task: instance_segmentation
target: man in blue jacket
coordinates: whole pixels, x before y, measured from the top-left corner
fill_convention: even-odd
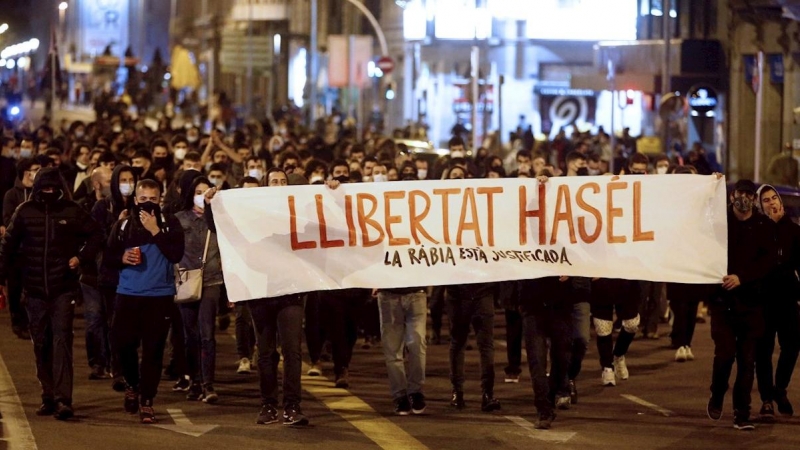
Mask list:
[[[125,217],[116,223],[110,234],[104,261],[109,265],[116,265],[120,272],[112,331],[126,384],[124,409],[134,415],[138,410],[142,424],[157,423],[152,405],[160,379],[164,349],[172,314],[175,293],[174,265],[180,261],[184,253],[184,236],[182,227],[176,217],[162,215],[159,205],[161,194],[160,186],[156,181],[144,179],[137,183],[131,217]],[[142,351],[140,368],[138,350],[141,344]]]

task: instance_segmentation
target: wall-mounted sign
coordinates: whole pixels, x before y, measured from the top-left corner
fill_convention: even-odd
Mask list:
[[[712,88],[708,86],[700,86],[696,86],[691,89],[688,94],[688,104],[692,109],[701,113],[705,113],[714,110],[718,104],[717,92]]]
[[[777,84],[784,84],[784,63],[782,54],[768,54],[767,57],[770,73],[771,82]]]

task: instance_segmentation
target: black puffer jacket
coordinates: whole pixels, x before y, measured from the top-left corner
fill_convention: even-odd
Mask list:
[[[69,268],[69,260],[77,256],[80,261],[91,261],[103,245],[103,236],[99,227],[83,209],[74,202],[63,197],[51,202],[45,202],[41,194],[44,188],[52,187],[64,193],[65,185],[57,168],[45,168],[40,171],[34,182],[32,199],[18,206],[0,246],[0,281],[5,281],[10,273],[11,265],[15,263],[22,272],[23,287],[27,294],[39,298],[50,299],[78,289],[78,272]]]

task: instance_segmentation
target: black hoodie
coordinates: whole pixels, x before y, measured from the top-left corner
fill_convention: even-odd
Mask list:
[[[92,261],[103,245],[103,235],[98,225],[79,205],[69,199],[68,189],[57,168],[44,168],[37,174],[32,191],[32,199],[19,206],[13,216],[0,246],[0,282],[5,282],[13,265],[21,270],[23,288],[27,294],[37,298],[51,299],[78,289],[78,271],[69,268],[70,259],[77,256],[80,262]],[[47,202],[41,191],[49,186],[61,192],[60,198]]]
[[[742,221],[737,218],[731,205],[728,212],[727,222],[728,230],[728,274],[738,276],[741,284],[738,288],[728,291],[720,288],[719,296],[727,306],[733,306],[737,301],[747,306],[754,306],[763,304],[763,286],[764,279],[775,267],[773,252],[771,227],[767,218],[757,212],[754,207],[751,217],[746,220]]]
[[[773,261],[773,268],[764,280],[765,305],[775,302],[795,302],[800,300],[800,282],[796,273],[800,270],[800,226],[794,223],[786,212],[776,223],[770,218],[768,212],[764,211],[761,201],[761,196],[764,191],[771,190],[775,192],[782,204],[782,199],[776,189],[769,185],[763,185],[758,189],[756,204],[760,212],[767,218],[766,222],[771,226],[771,232],[768,236],[771,242],[771,254]]]
[[[130,166],[124,165],[117,165],[112,174],[110,189],[111,191],[111,196],[98,201],[93,208],[91,213],[96,222],[101,226],[104,236],[104,242],[106,242],[114,225],[119,218],[122,211],[128,210],[132,208],[134,203],[134,194],[132,193],[128,198],[127,205],[119,189],[121,173],[125,171],[133,174],[134,182],[134,187],[138,181],[136,173]],[[96,273],[98,273],[98,286],[114,287],[118,284],[119,271],[116,267],[112,268],[107,266],[102,263],[102,252],[98,256]],[[86,273],[91,273],[88,269]]]

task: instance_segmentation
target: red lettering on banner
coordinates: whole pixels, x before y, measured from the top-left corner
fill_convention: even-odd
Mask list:
[[[477,205],[473,188],[466,188],[464,194],[458,228],[456,241],[456,245],[461,246],[462,244],[462,236],[464,231],[474,231],[477,246],[482,246],[483,242],[481,236],[478,216],[477,211]],[[471,210],[471,221],[466,222],[468,205]]]
[[[405,191],[386,191],[384,194],[384,222],[390,246],[409,245],[411,240],[408,238],[395,238],[391,228],[392,224],[401,224],[401,216],[391,215],[390,210],[390,204],[391,200],[399,200],[405,198]]]
[[[356,196],[359,226],[360,226],[362,234],[362,246],[366,248],[378,245],[383,241],[385,235],[384,231],[379,222],[373,219],[372,218],[376,212],[378,205],[376,197],[370,194],[364,193],[358,193]],[[378,237],[373,240],[369,240],[369,233],[367,227],[368,224],[373,228],[378,231]],[[365,213],[364,203],[366,199],[372,203],[369,213]]]
[[[477,189],[477,193],[480,195],[486,194],[488,215],[488,245],[493,248],[494,245],[494,208],[493,195],[498,194],[502,194],[505,190],[501,187],[482,187]]]
[[[586,221],[585,217],[578,217],[578,231],[582,241],[586,243],[594,243],[601,234],[603,222],[601,212],[597,209],[590,205],[583,199],[584,190],[591,189],[595,195],[600,192],[600,186],[596,183],[588,183],[581,186],[578,190],[576,197],[576,201],[579,208],[585,211],[593,216],[597,222],[597,226],[592,234],[588,234],[586,230]]]
[[[519,235],[520,245],[527,245],[527,222],[528,218],[537,218],[539,223],[538,244],[543,245],[546,241],[546,206],[545,197],[546,193],[544,184],[539,183],[538,188],[538,196],[539,208],[534,210],[527,210],[527,190],[525,186],[519,186]]]
[[[429,213],[431,205],[431,199],[424,191],[418,190],[411,190],[409,194],[410,224],[411,235],[415,242],[415,245],[420,245],[421,242],[418,236],[418,232],[424,236],[429,241],[434,244],[439,244],[423,227],[421,223]],[[421,213],[417,215],[416,208],[416,201],[417,197],[424,199],[425,203],[425,207]]]
[[[329,241],[327,233],[327,223],[324,215],[323,196],[318,193],[315,197],[316,210],[318,219],[320,240],[320,244],[321,248],[327,248],[344,247],[345,245],[344,240],[335,240]]]
[[[618,236],[614,235],[614,218],[621,217],[623,216],[623,212],[622,208],[615,208],[613,205],[613,192],[616,190],[627,189],[628,183],[626,182],[610,182],[607,186],[607,239],[609,244],[618,243],[623,243],[627,242],[627,238],[624,236]]]
[[[443,228],[443,236],[445,244],[451,245],[449,230],[449,196],[461,193],[461,188],[447,188],[445,189],[434,189],[433,191],[434,195],[439,195],[442,199]]]
[[[559,228],[559,223],[563,221],[567,223],[569,232],[569,238],[572,245],[577,243],[574,226],[569,186],[565,184],[559,186],[558,189],[556,201],[555,213],[553,221],[550,245],[555,245],[557,241],[557,236]],[[565,209],[562,213],[561,209],[563,205]]]
[[[633,240],[634,242],[647,241],[654,241],[654,231],[643,232],[641,222],[641,181],[637,181],[633,183],[634,187],[633,192],[633,213],[634,225]]]
[[[357,245],[357,239],[355,226],[353,216],[352,195],[345,195],[345,213],[348,231],[348,244],[351,248]]]
[[[309,241],[299,242],[297,232],[295,198],[292,194],[288,198],[288,202],[290,218],[290,235],[291,247],[293,251],[305,249],[312,249],[317,247],[317,243],[314,241]]]

